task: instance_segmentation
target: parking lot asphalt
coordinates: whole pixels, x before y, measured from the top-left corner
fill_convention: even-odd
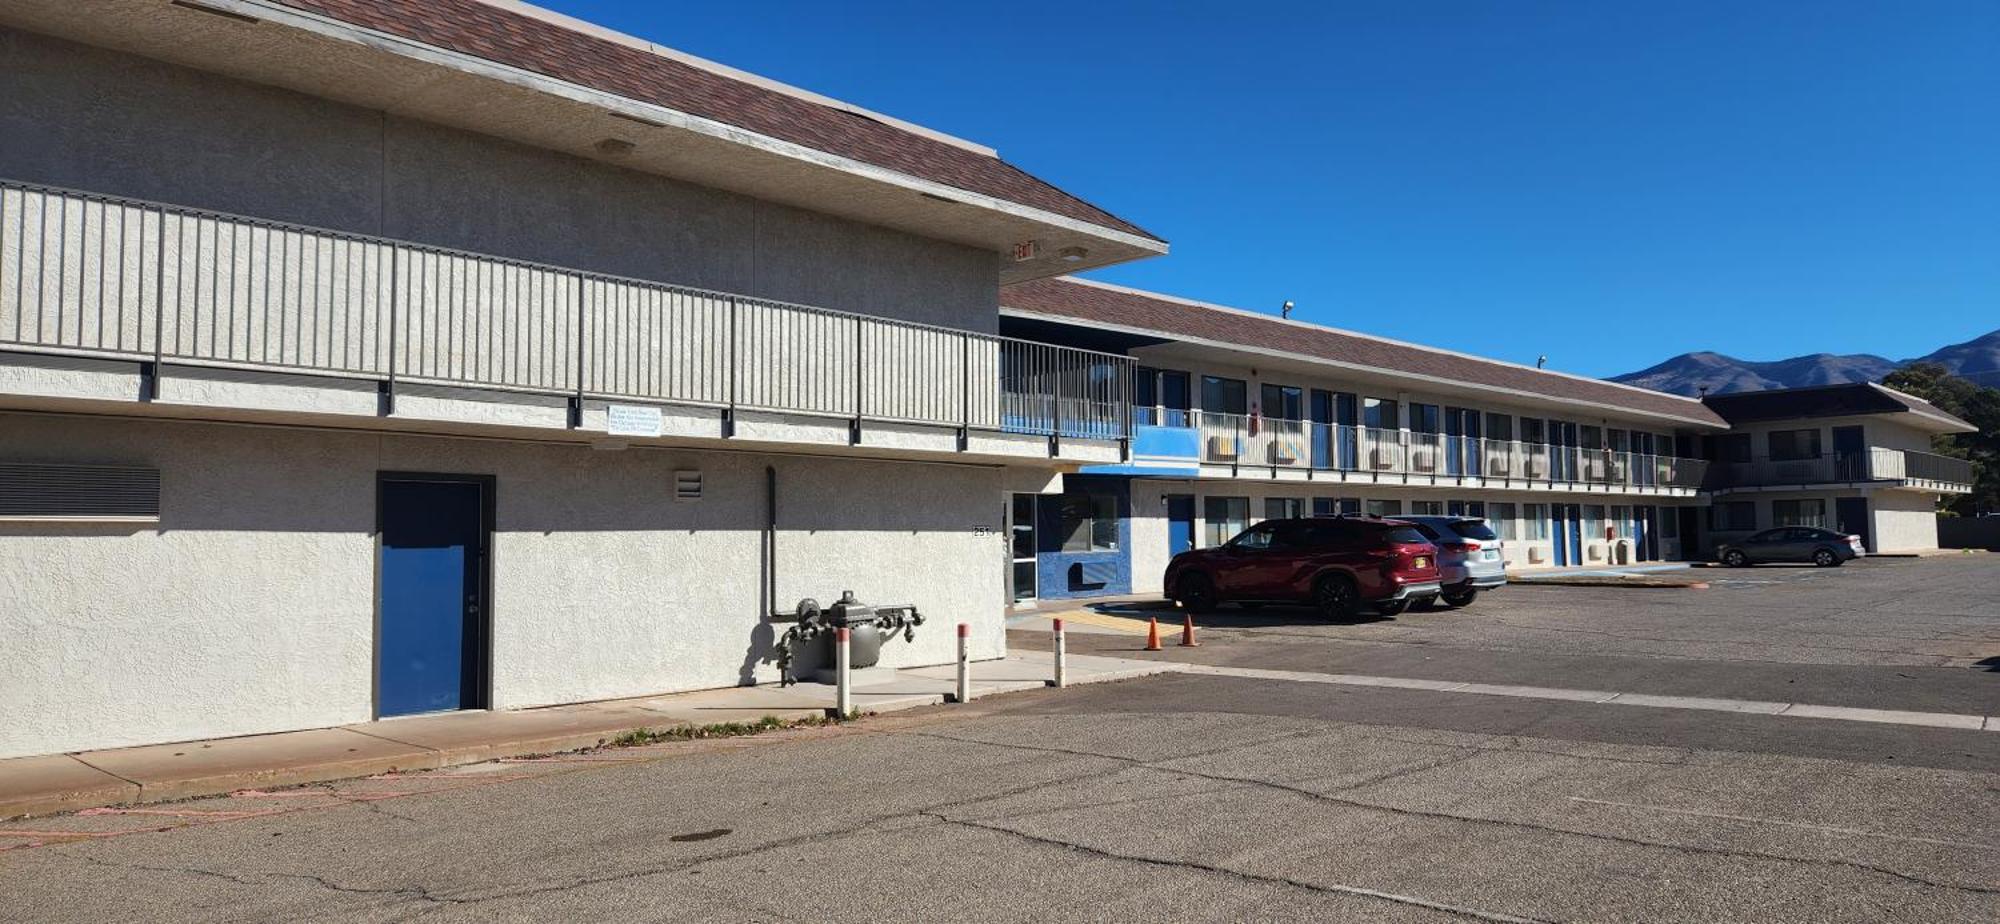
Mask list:
[[[668,744],[541,762],[479,766],[294,791],[307,809],[239,811],[249,797],[160,808],[188,813],[170,830],[0,852],[0,917],[30,921],[174,920],[1129,921],[1996,921],[2000,909],[2000,732],[1178,673],[1068,690],[1030,692],[758,738]],[[2000,617],[1977,589],[2000,574],[1995,562],[1885,562],[1821,573],[1743,572],[1761,583],[1699,591],[1509,588],[1465,611],[1405,614],[1394,621],[1332,625],[1270,609],[1216,619],[1198,647],[1154,655],[1274,668],[1489,677],[1552,686],[1673,686],[1716,696],[1704,682],[1805,684],[1815,696],[1833,696],[1843,683],[1874,683],[1878,696],[1969,709],[2000,675],[1971,665],[2000,654]],[[1132,638],[1076,636],[1074,645],[1132,648]],[[1867,614],[1888,600],[1901,601],[1887,626]]]

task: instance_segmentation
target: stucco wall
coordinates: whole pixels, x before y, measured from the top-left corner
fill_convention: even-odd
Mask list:
[[[192,206],[703,288],[986,332],[997,328],[997,257],[990,253],[679,182],[564,153],[542,150],[123,54],[12,30],[0,30],[0,72],[8,76],[0,107],[0,177]]]
[[[487,474],[498,478],[494,559],[493,700],[507,708],[775,680],[759,556],[765,465],[775,466],[779,477],[778,605],[787,610],[802,596],[828,601],[847,588],[873,603],[916,602],[930,620],[913,645],[889,644],[885,665],[946,663],[954,656],[953,623],[972,622],[976,658],[1004,654],[1002,550],[990,531],[997,531],[1003,475],[999,468],[657,450],[597,451],[577,446],[106,418],[0,414],[0,443],[7,459],[146,464],[162,470],[162,519],[157,528],[0,524],[0,638],[6,638],[9,669],[0,674],[0,756],[285,730],[367,720],[371,716],[376,472],[391,469]],[[702,470],[705,496],[695,503],[672,500],[672,471]]]
[[[1881,491],[1870,497],[1870,512],[1877,552],[1896,552],[1934,550],[1939,547],[1937,520],[1934,495],[1905,491]]]

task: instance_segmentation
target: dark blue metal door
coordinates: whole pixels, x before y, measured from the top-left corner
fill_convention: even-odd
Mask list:
[[[484,707],[486,662],[485,613],[489,485],[476,480],[404,480],[385,477],[379,484],[380,554],[377,703],[379,715],[388,716]]]
[[[1553,521],[1551,534],[1553,545],[1553,564],[1558,567],[1568,565],[1568,526],[1565,519],[1565,506],[1558,504],[1550,506]]]
[[[1166,500],[1169,522],[1169,557],[1194,548],[1195,534],[1195,498],[1190,495],[1167,495]]]

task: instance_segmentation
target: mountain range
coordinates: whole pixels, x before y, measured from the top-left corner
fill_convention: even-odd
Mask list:
[[[2000,329],[1969,341],[1947,346],[1921,357],[1897,361],[1871,354],[1811,354],[1773,361],[1748,361],[1713,352],[1696,352],[1681,354],[1649,368],[1611,377],[1611,381],[1692,397],[1705,391],[1711,394],[1880,380],[1894,370],[1918,362],[1935,362],[1978,384],[2000,387]]]

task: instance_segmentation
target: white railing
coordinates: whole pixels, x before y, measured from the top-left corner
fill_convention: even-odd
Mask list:
[[[1130,361],[1124,357],[357,235],[127,199],[0,181],[0,350],[98,355],[183,364],[308,372],[321,375],[769,411],[1079,437],[1122,438],[1129,433]]]
[[[1396,430],[1358,427],[1200,411],[1192,412],[1204,463],[1359,472],[1428,478],[1439,482],[1478,478],[1493,482],[1567,483],[1690,489],[1699,488],[1708,463],[1696,459]]]

